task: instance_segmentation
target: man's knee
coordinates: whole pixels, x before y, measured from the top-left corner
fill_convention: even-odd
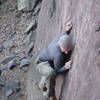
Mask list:
[[[41,74],[44,75],[48,75],[48,76],[52,73],[53,69],[48,62],[42,62],[36,65],[36,67],[37,71]]]

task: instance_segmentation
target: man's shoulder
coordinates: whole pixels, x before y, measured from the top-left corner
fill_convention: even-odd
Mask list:
[[[51,56],[53,57],[61,55],[61,51],[58,45],[58,43],[56,43],[52,45],[49,45],[48,50]]]

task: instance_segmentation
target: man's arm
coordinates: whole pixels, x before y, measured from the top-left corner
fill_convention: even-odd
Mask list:
[[[66,32],[66,31],[61,34],[63,35],[69,35],[70,33],[71,32]]]
[[[59,40],[61,36],[66,35],[71,36],[69,35],[72,28],[72,23],[67,23],[67,26],[66,26],[64,31],[55,38],[54,39],[51,43],[52,44],[53,42],[53,44]]]
[[[69,23],[66,23],[64,32],[61,34],[65,35],[69,35],[71,30],[73,26],[71,21],[67,22]]]
[[[64,66],[58,70],[58,73],[61,73],[66,71],[67,70],[71,69],[72,67],[72,61],[71,60],[67,62],[66,62]]]
[[[58,72],[58,70],[61,69],[62,65],[63,67],[63,57],[62,56],[59,56],[55,57],[55,58],[53,62],[54,62],[54,70],[57,74]]]
[[[56,70],[60,69],[63,62],[63,57],[62,56],[59,56],[55,57],[55,58],[53,62],[54,62],[54,69]]]
[[[67,71],[67,70],[64,66],[59,69],[55,71],[57,72],[55,73],[59,74],[63,73]]]
[[[65,29],[65,30],[68,34],[69,35],[71,30],[73,26],[71,21],[70,20],[67,24],[66,22]]]
[[[66,62],[64,66],[59,69],[57,69],[55,70],[57,74],[59,74],[67,71],[68,70],[72,68],[72,61],[67,61],[69,62]]]

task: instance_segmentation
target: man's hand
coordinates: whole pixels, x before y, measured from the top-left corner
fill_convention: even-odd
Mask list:
[[[67,31],[71,30],[72,26],[73,26],[71,21],[67,23],[65,27],[65,31]]]
[[[67,62],[66,62],[64,67],[67,69],[71,69],[72,67],[72,61],[71,60]]]

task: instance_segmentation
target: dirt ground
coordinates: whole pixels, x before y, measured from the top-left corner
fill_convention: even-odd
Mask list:
[[[17,0],[7,0],[7,1],[0,5],[0,51],[1,49],[0,54],[0,66],[2,66],[2,59],[3,61],[6,57],[13,56],[20,56],[18,57],[23,58],[25,56],[25,52],[26,50],[23,44],[23,42],[27,36],[28,35],[24,34],[25,31],[30,22],[33,20],[32,17],[33,16],[29,13],[23,13],[17,10]],[[17,67],[10,71],[7,70],[2,76],[7,80],[5,81],[16,79],[20,81],[21,83],[21,92],[19,96],[13,95],[14,96],[6,99],[8,100],[16,100],[14,99],[21,100],[26,100],[27,95],[26,94],[26,88],[27,72],[25,73]],[[13,45],[12,47],[8,47],[9,45],[8,41],[11,41],[10,46],[13,40]],[[8,42],[8,46],[6,45]],[[6,98],[2,98],[3,100]],[[0,97],[2,97],[1,94]]]

